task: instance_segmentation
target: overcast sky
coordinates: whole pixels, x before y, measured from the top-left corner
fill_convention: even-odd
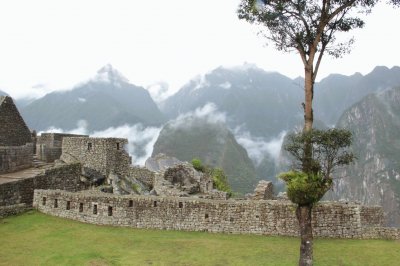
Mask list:
[[[284,54],[275,51],[272,45],[265,47],[265,41],[256,35],[257,30],[243,21],[237,19],[236,10],[240,0],[156,0],[150,1],[128,0],[67,0],[10,0],[0,2],[0,89],[16,97],[41,94],[48,91],[71,88],[75,84],[92,76],[104,65],[110,63],[127,77],[132,83],[146,87],[156,82],[165,81],[170,84],[171,89],[176,90],[194,76],[211,70],[221,65],[229,66],[240,65],[246,62],[253,63],[268,71],[277,71],[292,78],[302,75],[303,69],[299,56],[295,54]],[[352,53],[339,60],[333,60],[325,57],[319,75],[319,80],[331,73],[351,74],[355,72],[368,73],[377,65],[385,65],[389,67],[400,64],[399,42],[400,10],[382,4],[375,8],[367,20],[366,28],[350,33],[357,38]]]

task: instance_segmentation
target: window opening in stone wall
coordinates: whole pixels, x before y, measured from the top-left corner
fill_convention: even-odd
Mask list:
[[[153,204],[154,207],[157,207],[157,201],[154,201]]]
[[[66,210],[70,210],[70,201],[67,201],[66,208]]]
[[[58,208],[58,199],[55,199],[54,202],[54,208]]]
[[[133,207],[133,200],[129,200],[129,207]]]
[[[93,214],[97,214],[97,204],[94,204],[93,207]]]
[[[79,212],[83,212],[83,203],[80,203],[79,206]]]
[[[210,216],[206,213],[205,215],[205,219],[208,219],[209,217]]]
[[[92,150],[92,143],[88,143],[87,149],[88,151]]]
[[[233,222],[234,220],[234,218],[232,217],[230,217],[230,222]]]
[[[259,218],[259,215],[256,215],[256,218]]]
[[[46,205],[46,197],[43,197],[42,200],[42,205]]]
[[[183,208],[183,202],[179,202],[179,208]]]
[[[112,206],[108,206],[108,216],[112,216],[113,212],[113,211],[112,208],[113,210]]]
[[[117,147],[117,150],[120,150],[120,143],[116,143]]]

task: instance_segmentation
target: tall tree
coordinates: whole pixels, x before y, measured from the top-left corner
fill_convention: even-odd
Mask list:
[[[364,26],[364,21],[357,15],[370,13],[379,0],[316,0],[312,1],[306,0],[241,0],[238,10],[238,17],[254,24],[261,26],[263,35],[280,51],[289,52],[295,51],[299,54],[304,66],[304,72],[305,82],[304,86],[305,96],[303,104],[304,114],[304,121],[303,134],[311,133],[313,126],[313,111],[312,104],[314,92],[314,85],[322,59],[325,54],[338,58],[349,52],[354,39],[352,38],[345,42],[338,40],[338,33],[347,32]],[[312,265],[312,242],[303,236],[303,231],[312,234],[311,223],[305,223],[305,230],[301,231],[302,240],[299,265]],[[314,176],[318,174],[313,164],[312,152],[313,152],[311,138],[306,138],[304,144],[304,153],[302,157],[302,172],[309,176]],[[304,219],[311,219],[312,204],[298,204],[298,217],[300,225],[304,224]],[[400,6],[400,0],[390,0],[393,5]]]

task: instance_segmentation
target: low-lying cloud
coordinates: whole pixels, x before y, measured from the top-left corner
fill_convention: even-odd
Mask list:
[[[225,113],[219,111],[215,104],[210,102],[201,107],[198,108],[194,111],[179,115],[176,119],[170,122],[170,127],[181,128],[189,127],[197,120],[202,120],[212,124],[221,123],[225,124],[227,120],[227,117]]]
[[[282,131],[279,135],[269,140],[266,140],[262,138],[251,136],[250,132],[239,132],[236,129],[235,136],[237,142],[243,146],[247,151],[249,156],[258,167],[264,158],[270,157],[277,161],[279,157],[283,141],[287,131]]]

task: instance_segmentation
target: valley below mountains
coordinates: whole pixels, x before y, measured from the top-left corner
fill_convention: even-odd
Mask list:
[[[303,78],[292,79],[275,72],[267,72],[253,65],[246,65],[230,68],[220,67],[191,80],[173,95],[161,102],[156,103],[145,88],[131,84],[125,77],[110,65],[104,67],[92,79],[77,85],[72,90],[52,92],[29,103],[20,102],[21,112],[29,127],[38,131],[58,131],[91,134],[109,137],[127,137],[132,145],[128,148],[134,163],[142,163],[147,157],[161,153],[186,161],[199,157],[205,164],[224,169],[234,190],[242,194],[252,191],[259,180],[265,179],[274,182],[277,191],[285,189],[275,176],[280,172],[288,169],[288,157],[281,147],[286,133],[302,128],[303,119]],[[333,173],[336,180],[333,188],[325,199],[356,201],[369,205],[383,205],[388,225],[400,225],[400,67],[377,67],[365,76],[359,73],[349,76],[333,74],[315,83],[314,111],[315,125],[322,128],[335,127],[349,129],[354,135],[352,149],[358,159],[354,163]]]

